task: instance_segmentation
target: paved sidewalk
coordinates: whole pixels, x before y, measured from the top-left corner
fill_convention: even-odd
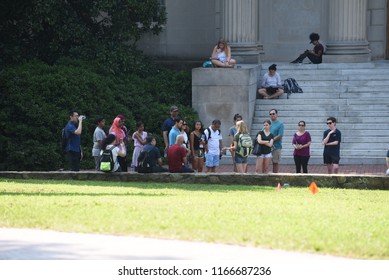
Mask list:
[[[0,260],[115,260],[253,260],[257,259],[276,260],[340,260],[345,258],[324,255],[292,252],[231,245],[185,241],[158,239],[138,237],[57,232],[50,230],[22,229],[0,228]]]

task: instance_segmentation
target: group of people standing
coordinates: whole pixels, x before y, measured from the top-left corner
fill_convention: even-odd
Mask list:
[[[270,119],[264,120],[262,129],[257,134],[254,140],[260,144],[260,156],[257,155],[255,173],[270,173],[270,164],[272,161],[273,173],[278,173],[279,169],[279,163],[281,158],[282,144],[282,140],[284,132],[284,123],[278,119],[278,111],[272,108],[269,112]],[[341,133],[336,127],[336,118],[330,116],[327,120],[328,129],[323,134],[323,138],[322,143],[324,147],[323,156],[323,160],[327,167],[328,174],[338,173],[339,168]],[[292,143],[294,150],[293,155],[296,169],[296,173],[308,173],[308,164],[310,156],[311,134],[305,129],[306,125],[305,121],[298,121],[298,130],[293,134]],[[229,136],[231,137],[231,152],[234,164],[234,172],[247,173],[247,158],[243,158],[234,152],[236,150],[239,137],[239,135],[247,133],[247,127],[243,121],[241,115],[237,114],[234,117],[234,126],[230,128]]]
[[[144,131],[144,124],[140,120],[136,125],[136,130],[130,138],[125,123],[125,116],[119,115],[115,118],[108,134],[104,131],[105,119],[101,117],[96,118],[96,128],[93,135],[93,142],[92,155],[95,160],[96,170],[99,170],[100,156],[104,150],[111,150],[114,162],[113,172],[128,172],[127,153],[127,146],[133,139],[134,149],[131,164],[131,169],[137,171],[138,158],[142,150],[148,151],[153,172],[170,172],[174,173],[201,172],[215,172],[220,163],[221,156],[225,150],[230,150],[234,165],[234,172],[247,173],[247,156],[242,156],[236,152],[238,148],[240,135],[249,133],[248,128],[239,113],[234,116],[234,126],[230,128],[229,135],[231,143],[229,147],[223,147],[220,120],[214,120],[210,126],[204,129],[202,122],[198,120],[194,122],[192,131],[189,131],[187,122],[179,116],[177,106],[171,106],[170,115],[163,123],[162,129],[165,146],[165,155],[168,159],[168,168],[163,167],[162,155],[156,145],[156,140],[154,136]],[[254,140],[260,144],[260,154],[256,160],[255,173],[270,173],[270,162],[272,162],[272,173],[278,173],[281,156],[284,125],[278,118],[278,113],[277,109],[270,109],[269,114],[269,119],[264,120],[263,127],[257,134]],[[70,119],[65,128],[65,134],[68,139],[66,149],[71,171],[80,171],[80,162],[83,156],[80,144],[80,138],[84,117],[72,110],[69,114]],[[328,129],[324,132],[322,144],[324,145],[323,159],[329,174],[338,173],[340,156],[341,133],[336,127],[336,121],[335,117],[329,117],[327,121]],[[293,134],[292,144],[294,148],[293,155],[297,173],[308,173],[308,165],[310,154],[311,135],[307,130],[305,121],[298,121],[298,130]]]

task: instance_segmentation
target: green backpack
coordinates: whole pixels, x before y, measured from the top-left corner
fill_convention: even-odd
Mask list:
[[[236,151],[236,153],[243,157],[247,157],[252,153],[253,149],[253,143],[252,139],[249,134],[240,134],[239,136],[238,147]]]

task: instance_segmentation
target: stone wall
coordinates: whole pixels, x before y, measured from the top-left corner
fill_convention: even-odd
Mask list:
[[[233,124],[233,116],[237,113],[241,114],[249,129],[250,129],[254,113],[258,80],[258,75],[259,67],[255,65],[243,65],[242,68],[236,68],[232,69],[224,68],[196,68],[192,69],[192,107],[198,112],[200,120],[204,123],[204,127],[208,127],[214,119],[220,119],[222,124],[221,129],[224,146],[229,146],[230,142],[228,135],[229,129]]]
[[[210,55],[213,47],[223,34],[221,0],[165,0],[166,5],[168,22],[159,36],[147,35],[138,44],[145,53],[166,60],[205,61]],[[311,32],[318,32],[321,36],[321,40],[328,43],[329,35],[329,1],[315,0],[259,0],[258,15],[258,37],[264,53],[260,56],[262,62],[290,61],[304,50],[311,47],[308,37]],[[371,60],[385,59],[386,43],[386,34],[387,0],[367,0],[367,38],[371,52]]]
[[[347,175],[343,174],[335,175],[313,174],[271,174],[267,175],[259,174],[216,173],[199,173],[185,174],[161,173],[149,174],[127,173],[116,173],[88,172],[0,172],[0,178],[5,179],[15,179],[56,180],[104,181],[135,182],[142,182],[146,183],[151,182],[163,183],[200,184],[243,185],[273,186],[276,188],[278,184],[288,183],[290,187],[308,187],[313,180],[319,188],[329,188],[364,189],[377,190],[389,190],[389,177],[384,175],[380,176],[366,175]]]

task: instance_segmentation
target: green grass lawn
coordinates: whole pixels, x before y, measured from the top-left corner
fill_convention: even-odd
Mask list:
[[[362,190],[321,188],[318,194],[312,196],[307,187],[301,188],[291,187],[278,192],[275,187],[168,184],[148,183],[87,182],[75,181],[25,181],[0,179],[0,227],[29,228],[48,229],[71,232],[86,232],[155,237],[246,245],[327,254],[357,258],[380,259],[389,259],[389,192]]]

